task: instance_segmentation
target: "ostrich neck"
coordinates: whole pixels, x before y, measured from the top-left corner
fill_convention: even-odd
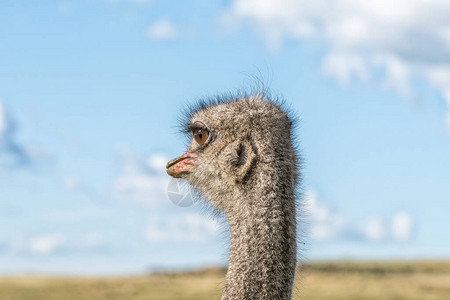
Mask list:
[[[259,195],[258,199],[250,199],[248,208],[228,214],[228,218],[230,229],[230,247],[229,264],[224,291],[222,299],[291,299],[296,263],[296,229],[294,196],[284,193],[280,196],[275,193],[266,192]]]

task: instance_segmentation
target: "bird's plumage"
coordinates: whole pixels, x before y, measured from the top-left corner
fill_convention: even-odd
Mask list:
[[[184,155],[190,157],[182,161],[186,164],[178,169],[176,164],[168,165],[168,173],[173,176],[185,178],[214,206],[226,215],[230,231],[230,244],[229,265],[222,299],[290,299],[292,294],[297,254],[296,235],[297,237],[296,210],[297,189],[299,182],[299,158],[294,144],[293,131],[294,120],[281,101],[270,99],[267,93],[245,94],[241,93],[199,102],[184,113],[182,124],[185,131],[199,130],[200,134],[208,134],[208,139],[201,145],[194,138]]]

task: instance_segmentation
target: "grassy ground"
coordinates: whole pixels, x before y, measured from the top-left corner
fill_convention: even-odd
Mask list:
[[[338,263],[316,263],[300,267],[300,274],[297,278],[295,299],[450,299],[450,262],[421,262],[361,263],[342,262]],[[194,273],[152,275],[140,277],[87,279],[79,278],[14,277],[6,277],[0,278],[0,300],[61,300],[68,299],[87,300],[113,300],[120,299],[135,300],[152,299],[156,300],[197,299],[220,299],[225,274],[225,270],[207,270]]]

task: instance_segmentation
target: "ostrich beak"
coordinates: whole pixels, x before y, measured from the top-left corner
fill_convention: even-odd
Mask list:
[[[167,174],[175,178],[181,178],[183,174],[186,174],[190,172],[197,164],[197,154],[188,152],[183,153],[180,157],[173,159],[168,162],[166,167],[167,169]]]

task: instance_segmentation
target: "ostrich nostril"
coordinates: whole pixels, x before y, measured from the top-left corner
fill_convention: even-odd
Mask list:
[[[176,158],[169,161],[166,166],[166,169],[168,169],[172,166],[176,164],[185,159],[190,158],[186,156],[182,156],[177,158]]]
[[[184,154],[177,158],[173,159],[168,162],[166,166],[167,172],[170,176],[177,178],[181,177],[182,173],[183,174],[189,173],[192,169],[193,167],[197,165],[197,155],[193,153],[191,153],[185,152]]]

